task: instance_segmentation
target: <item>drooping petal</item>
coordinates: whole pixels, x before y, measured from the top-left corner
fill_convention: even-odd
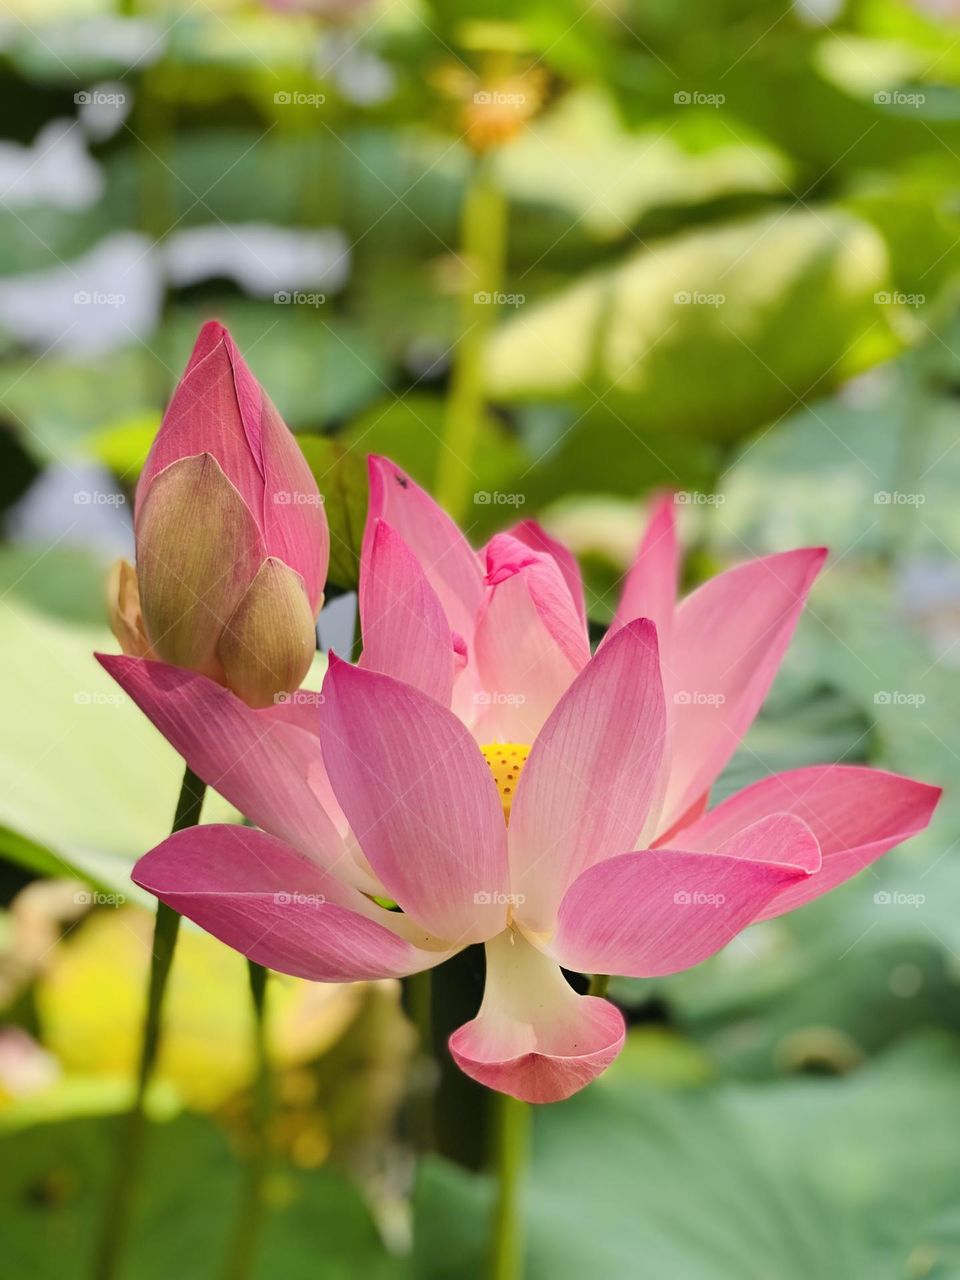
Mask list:
[[[198,775],[259,826],[282,839],[330,871],[360,888],[378,892],[377,883],[357,865],[323,806],[315,780],[326,780],[319,737],[297,728],[268,711],[254,711],[225,688],[197,674],[157,662],[98,653],[99,661]]]
[[[217,649],[226,684],[251,707],[260,708],[275,705],[277,697],[297,690],[310,668],[316,649],[316,634],[313,614],[301,576],[279,559],[271,557],[263,562],[224,628]]]
[[[659,976],[687,969],[718,951],[762,912],[765,906],[791,885],[811,878],[811,847],[798,823],[797,863],[755,860],[745,856],[660,849],[626,853],[589,868],[570,886],[559,908],[556,931],[548,950],[561,965],[583,971],[639,977]],[[781,856],[791,856],[789,849],[780,846]]]
[[[463,636],[468,646],[472,646],[477,614],[484,598],[483,572],[480,561],[455,523],[439,505],[407,475],[387,459],[372,455],[369,459],[370,492],[368,520],[365,538],[372,536],[375,519],[382,519],[395,529],[419,561],[423,571],[440,600],[451,629]]]
[[[590,655],[586,627],[553,556],[537,552],[508,535],[496,535],[487,547],[487,581],[491,588],[476,631],[476,662],[483,693],[491,710],[485,737],[530,743]]]
[[[137,567],[142,617],[152,650],[163,660],[202,672],[214,678],[223,678],[216,650],[222,631],[265,557],[265,544],[250,511],[213,456],[204,454],[176,461],[155,477],[137,517]]]
[[[671,645],[662,654],[663,679],[667,700],[671,766],[661,825],[665,831],[709,788],[733,753],[756,714],[774,678],[812,584],[826,556],[825,548],[812,548],[772,555],[738,566],[707,581],[680,604],[675,613]]]
[[[454,714],[417,689],[381,674],[348,665],[332,656],[325,681],[321,739],[328,775],[339,802],[364,853],[392,898],[423,927],[460,945],[486,939],[503,926],[506,915],[507,864],[505,827],[496,788],[473,738]]]
[[[679,577],[680,550],[677,538],[674,495],[668,494],[658,498],[653,505],[646,528],[635,558],[627,574],[616,612],[604,639],[605,644],[626,622],[644,616],[654,622],[662,652],[666,653],[670,644]]]
[[[566,1099],[600,1074],[620,1052],[625,1036],[625,1022],[619,1010],[605,999],[577,995],[551,958],[509,929],[486,943],[487,968],[483,1000],[477,1017],[454,1032],[449,1039],[450,1052],[463,1072],[486,1086],[530,1103],[547,1103]]]
[[[564,544],[547,533],[537,521],[529,519],[516,524],[507,531],[509,535],[536,551],[552,556],[561,572],[569,590],[578,614],[586,626],[586,613],[583,583],[579,566],[575,556]]]
[[[940,789],[885,771],[858,766],[820,765],[788,771],[762,780],[738,792],[683,831],[684,847],[696,850],[716,847],[771,814],[788,813],[803,821],[816,837],[824,860],[817,874],[786,888],[760,911],[760,918],[770,918],[801,905],[852,877],[894,846],[926,828],[941,794]]]
[[[454,639],[442,607],[419,562],[398,534],[384,520],[377,520],[364,542],[360,578],[359,604],[363,639],[362,666],[394,677],[421,690],[445,706],[451,703],[455,666]]]
[[[225,943],[260,964],[280,972],[317,981],[339,982],[401,976],[434,966],[450,952],[419,948],[395,933],[393,915],[344,885],[274,837],[239,825],[217,824],[195,827],[173,835],[140,859],[133,870],[133,881]]]
[[[516,914],[532,932],[548,931],[565,890],[587,866],[636,844],[653,804],[663,751],[665,714],[654,627],[649,621],[639,620],[627,624],[587,665],[560,702],[537,737],[520,777],[510,819],[509,836],[512,888],[523,899]]]

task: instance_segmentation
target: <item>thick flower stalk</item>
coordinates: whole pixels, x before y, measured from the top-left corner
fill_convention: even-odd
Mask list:
[[[656,977],[699,964],[751,923],[800,906],[852,876],[888,849],[927,826],[939,789],[875,769],[817,765],[766,778],[709,810],[708,791],[760,707],[825,552],[797,550],[737,566],[676,603],[678,551],[670,503],[658,504],[609,633],[595,655],[589,652],[579,573],[570,554],[529,523],[496,538],[479,558],[442,510],[391,464],[373,459],[372,509],[360,573],[365,650],[357,667],[332,657],[320,706],[291,706],[264,718],[207,677],[127,658],[100,660],[191,764],[261,828],[210,826],[174,835],[138,862],[135,881],[261,965],[324,982],[406,975],[434,966],[472,942],[487,947],[486,991],[478,1015],[452,1035],[449,1048],[463,1070],[486,1085],[530,1102],[566,1098],[604,1070],[625,1038],[621,1012],[603,997],[577,995],[560,970]],[[402,910],[386,910],[376,899],[391,898]]]
[[[315,620],[322,603],[329,549],[326,518],[314,478],[293,436],[241,357],[226,328],[212,321],[203,327],[186,370],[167,409],[137,486],[135,509],[136,569],[121,560],[111,578],[111,625],[125,653],[200,672],[232,690],[252,707],[269,706],[279,694],[299,688],[315,653]]]

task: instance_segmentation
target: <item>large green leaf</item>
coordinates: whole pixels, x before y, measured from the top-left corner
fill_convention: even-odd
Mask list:
[[[787,412],[796,402],[890,356],[901,343],[893,327],[897,307],[877,306],[874,295],[885,288],[888,266],[884,242],[869,225],[841,211],[779,213],[717,229],[686,234],[648,247],[613,268],[594,271],[547,301],[525,308],[495,331],[487,353],[488,392],[497,400],[567,398],[589,410],[601,399],[606,409],[659,449],[658,432],[731,439]],[[607,443],[591,421],[578,428],[591,436],[594,449]],[[561,448],[571,448],[579,430],[575,428]]]
[[[724,1084],[696,1090],[652,1088],[632,1079],[628,1066],[564,1104],[536,1111],[533,1165],[528,1182],[527,1280],[577,1280],[586,1275],[631,1280],[639,1274],[693,1280],[810,1280],[813,1276],[852,1280],[901,1280],[905,1276],[957,1276],[960,1265],[956,1227],[949,1221],[960,1185],[956,1166],[954,1131],[960,1120],[960,1053],[955,1042],[933,1039],[906,1046],[876,1064],[845,1078],[795,1080],[758,1090]],[[467,1280],[481,1275],[490,1190],[483,1181],[434,1161],[422,1170],[418,1195],[416,1269],[417,1280]]]
[[[79,875],[132,897],[141,896],[128,879],[132,861],[168,835],[183,772],[183,762],[93,658],[94,650],[116,652],[116,642],[106,630],[72,626],[9,599],[0,610],[0,658],[5,673],[0,694],[0,719],[5,727],[0,750],[0,772],[5,784],[0,795],[0,824],[22,839],[0,839],[0,852],[32,869]],[[236,814],[219,796],[209,794],[204,809],[205,820],[227,820]]]
[[[7,1275],[42,1280],[78,1280],[89,1275],[117,1131],[114,1123],[79,1121],[41,1126],[6,1137],[0,1184],[5,1205],[4,1266]],[[185,1117],[152,1131],[146,1177],[130,1239],[126,1274],[142,1280],[168,1280],[173,1274],[186,1280],[207,1280],[222,1264],[242,1205],[242,1173],[222,1132],[197,1118]],[[382,1280],[402,1274],[399,1262],[387,1254],[369,1213],[358,1194],[344,1178],[329,1168],[305,1172],[287,1167],[276,1171],[269,1189],[271,1204],[252,1276],[255,1280],[352,1280],[359,1276]]]

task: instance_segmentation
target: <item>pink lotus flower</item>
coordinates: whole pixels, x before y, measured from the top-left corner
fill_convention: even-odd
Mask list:
[[[776,916],[821,895],[927,825],[940,790],[882,771],[846,766],[807,767],[764,779],[708,811],[707,792],[760,706],[824,553],[818,549],[768,557],[730,570],[675,604],[678,553],[670,503],[658,504],[625,589],[617,619],[594,657],[589,656],[579,575],[572,557],[530,524],[494,539],[486,551],[487,575],[454,524],[392,464],[373,460],[372,515],[362,564],[363,659],[357,668],[331,657],[319,711],[307,701],[258,713],[202,676],[127,658],[99,659],[197,771],[264,830],[210,825],[175,834],[139,861],[133,879],[219,938],[267,967],[326,982],[403,975],[434,966],[470,943],[485,942],[488,972],[481,1010],[450,1038],[450,1051],[464,1072],[493,1088],[536,1103],[566,1098],[600,1073],[621,1050],[623,1015],[606,999],[576,994],[559,968],[645,977],[674,973],[708,958],[751,922]],[[388,911],[373,899],[387,895],[402,911]]]
[[[204,326],[154,442],[138,484],[135,508],[136,570],[123,560],[115,567],[111,592],[111,625],[125,653],[159,659],[200,672],[225,685],[254,706],[270,705],[277,693],[298,688],[315,653],[315,619],[322,603],[329,549],[326,519],[315,481],[294,438],[244,362],[227,330],[213,321]]]

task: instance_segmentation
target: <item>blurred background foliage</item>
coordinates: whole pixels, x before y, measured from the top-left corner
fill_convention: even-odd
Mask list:
[[[658,982],[613,984],[632,1026],[623,1058],[582,1096],[538,1114],[529,1195],[529,1274],[536,1278],[651,1275],[698,1280],[872,1280],[960,1276],[960,895],[957,766],[960,759],[960,312],[960,28],[954,0],[646,0],[276,0],[275,9],[231,0],[7,0],[0,22],[0,370],[0,646],[4,732],[0,744],[0,1100],[6,1275],[84,1276],[117,1114],[128,1098],[148,953],[148,917],[128,879],[130,863],[167,832],[179,780],[175,755],[92,662],[92,649],[114,647],[102,619],[105,568],[129,547],[132,486],[201,320],[222,317],[302,443],[324,493],[334,538],[324,643],[347,645],[364,508],[366,453],[386,452],[450,503],[476,543],[520,514],[537,517],[578,551],[597,635],[608,619],[652,489],[680,491],[690,585],[731,561],[801,543],[829,543],[832,555],[768,704],[718,787],[718,796],[771,771],[817,761],[867,762],[947,786],[932,829],[829,898],[750,932],[700,969]],[[463,1277],[480,1274],[489,1201],[486,1179],[439,1154],[416,1155],[411,1100],[430,1087],[394,986],[324,988],[276,977],[269,987],[269,1039],[277,1074],[270,1203],[258,1277]],[[242,960],[191,931],[177,954],[149,1168],[129,1275],[212,1277],[241,1199],[239,1160],[250,1141],[250,1045]],[[211,795],[205,820],[238,817]]]

